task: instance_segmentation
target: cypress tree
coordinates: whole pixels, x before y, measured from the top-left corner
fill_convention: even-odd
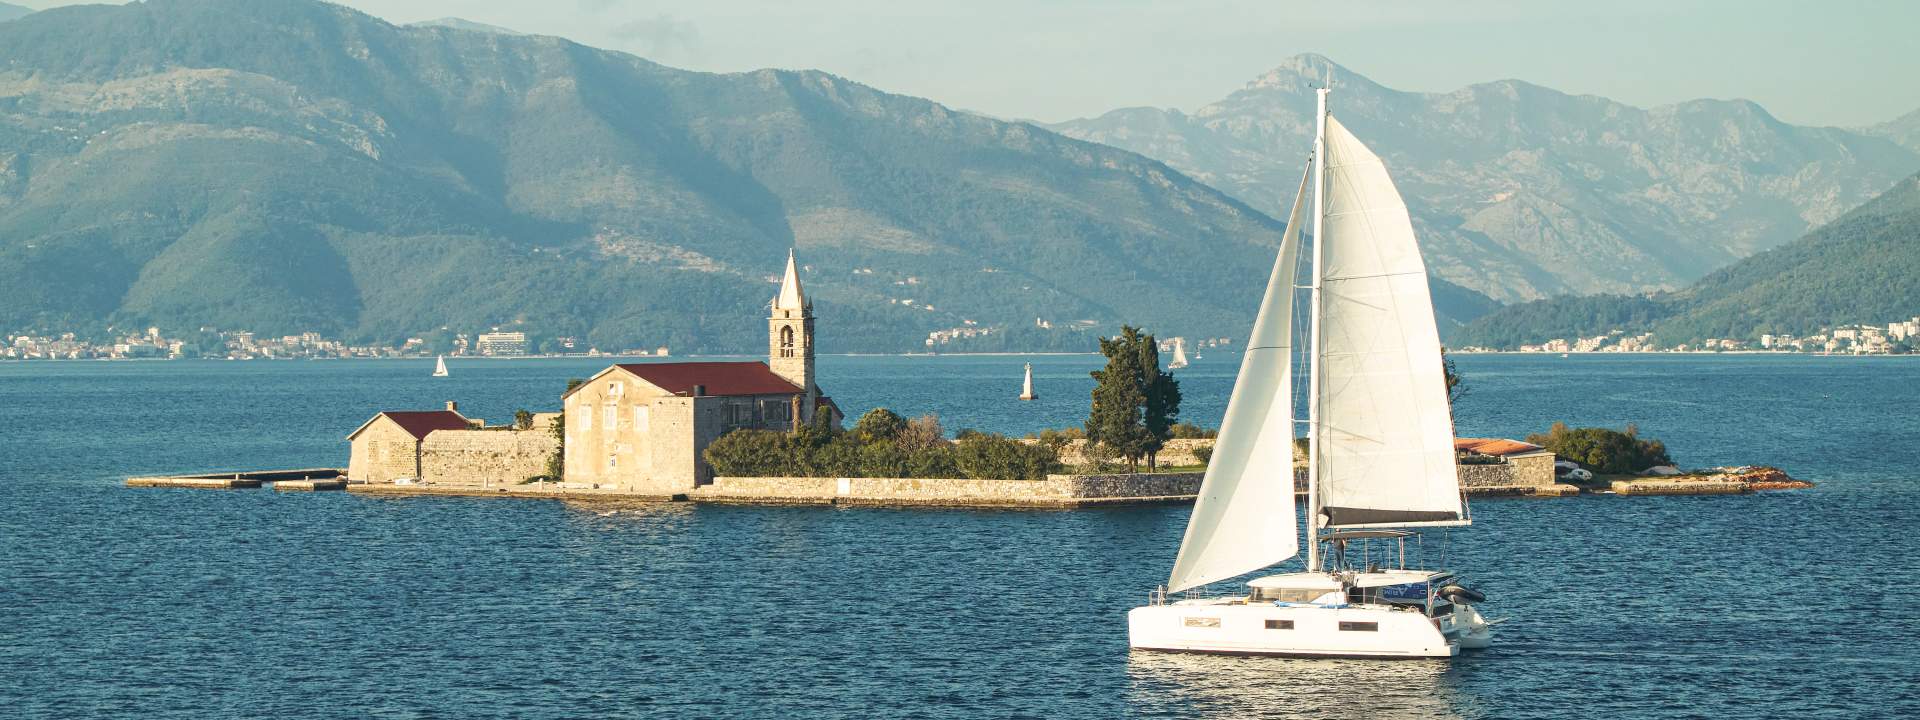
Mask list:
[[[1181,400],[1176,380],[1159,369],[1157,344],[1153,336],[1143,334],[1136,328],[1124,325],[1120,336],[1099,339],[1101,351],[1108,359],[1106,367],[1091,374],[1097,383],[1092,395],[1092,406],[1085,426],[1088,443],[1104,445],[1127,460],[1130,470],[1137,470],[1140,458],[1145,457],[1151,462],[1168,437]]]

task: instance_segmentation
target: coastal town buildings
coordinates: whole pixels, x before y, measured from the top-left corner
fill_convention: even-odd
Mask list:
[[[526,355],[528,351],[528,340],[525,332],[497,332],[479,333],[475,346],[479,354],[485,356],[519,356]]]
[[[1909,319],[1885,324],[1854,324],[1829,327],[1805,336],[1777,333],[1763,333],[1754,338],[1709,338],[1695,342],[1666,346],[1657,342],[1651,333],[1628,334],[1619,330],[1603,335],[1581,338],[1561,338],[1535,344],[1520,345],[1514,350],[1525,353],[1643,352],[1794,352],[1840,354],[1906,354],[1920,351],[1920,315]],[[1462,347],[1460,352],[1485,352],[1490,348]]]

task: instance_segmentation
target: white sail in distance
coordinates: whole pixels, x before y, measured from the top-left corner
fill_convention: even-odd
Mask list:
[[[1229,402],[1216,443],[1167,587],[1174,593],[1263,568],[1287,560],[1299,552],[1299,541],[1294,509],[1292,446],[1294,435],[1291,373],[1294,294],[1307,179],[1303,177]]]
[[[1327,527],[1461,524],[1464,517],[1455,464],[1452,421],[1425,268],[1405,205],[1381,160],[1332,116],[1326,118],[1325,161],[1324,246],[1321,257],[1320,394],[1316,433],[1319,505]]]

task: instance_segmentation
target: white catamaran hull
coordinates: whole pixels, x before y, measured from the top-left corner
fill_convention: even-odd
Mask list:
[[[1482,649],[1491,643],[1491,628],[1474,608],[1455,604],[1453,612],[1432,619],[1419,612],[1375,606],[1277,606],[1269,604],[1234,604],[1203,600],[1134,608],[1129,614],[1130,644],[1134,649],[1302,657],[1451,658],[1464,649]]]

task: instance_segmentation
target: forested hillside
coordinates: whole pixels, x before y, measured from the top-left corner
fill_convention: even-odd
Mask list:
[[[930,331],[958,327],[1136,323],[1163,335],[1244,335],[1281,231],[1277,221],[1156,161],[1020,123],[995,121],[813,71],[688,72],[554,38],[435,26],[399,27],[339,6],[304,0],[152,0],[138,4],[58,7],[0,24],[0,329],[51,329],[106,324],[318,332],[385,343],[447,325],[467,332],[500,325],[612,347],[669,345],[681,350],[750,350],[762,344],[764,306],[788,247],[798,246],[828,351],[917,349]],[[1456,291],[1444,305],[1478,311],[1486,299]]]

